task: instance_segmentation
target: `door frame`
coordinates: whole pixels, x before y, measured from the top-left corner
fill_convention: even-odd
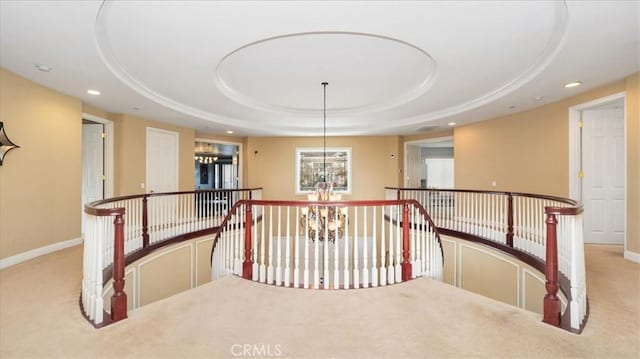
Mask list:
[[[195,138],[193,143],[197,142],[214,143],[227,144],[231,145],[238,146],[238,158],[239,162],[238,167],[238,188],[245,188],[243,178],[243,171],[244,163],[243,150],[243,146],[242,142],[238,142],[219,140],[212,139],[206,138]]]
[[[174,136],[176,145],[175,162],[175,185],[176,183],[175,191],[179,191],[180,188],[179,177],[180,170],[179,165],[180,149],[179,134],[178,132],[161,129],[152,127],[146,127],[145,148],[145,186],[144,193],[148,193],[149,187],[148,183],[149,175],[149,142],[148,140],[150,132],[154,132],[166,134]]]
[[[580,161],[582,153],[579,122],[581,121],[583,111],[595,108],[608,103],[622,99],[624,103],[624,112],[623,116],[624,132],[624,156],[623,160],[624,166],[624,196],[625,202],[623,218],[624,224],[624,249],[627,254],[627,235],[628,233],[627,220],[628,188],[627,177],[627,125],[626,121],[627,117],[627,102],[626,91],[622,91],[617,93],[573,106],[569,107],[568,112],[569,138],[569,197],[582,203],[582,180],[579,175],[581,170],[581,165]]]
[[[112,121],[87,113],[82,113],[82,118],[98,123],[104,124],[105,139],[104,144],[104,174],[105,178],[104,187],[104,197],[105,199],[114,197],[114,124]]]
[[[403,147],[403,178],[401,186],[406,188],[407,180],[407,175],[406,175],[408,167],[407,159],[406,152],[407,154],[408,145],[411,145],[434,142],[439,142],[445,140],[454,140],[454,135],[449,135],[447,136],[443,136],[424,139],[408,141],[405,141]],[[455,187],[455,142],[454,144],[454,189]]]

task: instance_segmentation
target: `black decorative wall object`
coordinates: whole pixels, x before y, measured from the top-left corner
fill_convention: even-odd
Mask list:
[[[19,146],[12,142],[8,137],[4,129],[4,125],[3,122],[0,122],[0,167],[3,163],[3,160],[6,154],[7,153],[11,150],[15,148],[19,148]]]

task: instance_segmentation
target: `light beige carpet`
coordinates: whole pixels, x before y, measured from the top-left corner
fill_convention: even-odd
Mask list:
[[[281,288],[248,282],[238,278],[230,277],[146,306],[130,313],[130,319],[96,331],[81,316],[78,307],[82,253],[80,247],[71,248],[0,271],[0,358],[23,357],[209,357],[240,357],[246,344],[251,356],[367,358],[481,357],[640,357],[640,266],[622,259],[620,246],[587,246],[588,292],[591,302],[591,317],[584,333],[579,336],[543,324],[537,315],[429,279],[421,279],[390,287],[344,291],[321,291]]]

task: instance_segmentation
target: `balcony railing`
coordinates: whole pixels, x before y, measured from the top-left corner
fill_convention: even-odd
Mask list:
[[[232,206],[242,199],[261,198],[261,189],[225,189],[223,190],[206,190],[186,192],[158,193],[119,197],[90,203],[85,206],[85,214],[86,226],[84,236],[83,276],[81,302],[85,316],[97,327],[126,318],[126,295],[123,290],[124,286],[124,266],[160,247],[183,240],[215,232]],[[103,285],[112,275],[114,279],[114,295],[112,299],[110,315],[105,318],[102,296]]]
[[[547,294],[544,299],[544,321],[577,332],[583,328],[588,314],[582,235],[582,207],[570,200],[554,197],[505,192],[387,188],[385,201],[347,201],[325,202],[295,201],[262,201],[260,189],[185,192],[122,197],[86,205],[87,227],[85,238],[84,269],[81,304],[85,314],[97,327],[126,317],[126,295],[124,291],[124,266],[160,247],[177,241],[215,233],[212,254],[212,279],[234,274],[259,282],[284,286],[324,289],[353,288],[388,285],[420,276],[442,279],[443,256],[439,233],[479,242],[515,256],[545,273]],[[103,314],[102,292],[104,284],[113,276],[114,291],[109,317]],[[569,303],[562,316],[557,294],[562,291]]]
[[[533,266],[545,274],[547,279],[546,286],[548,293],[544,300],[544,321],[575,332],[580,332],[586,323],[588,308],[586,289],[582,216],[582,206],[573,200],[549,196],[508,192],[496,192],[465,190],[449,190],[418,188],[396,188],[386,187],[386,199],[411,199],[420,202],[432,218],[440,233],[472,240],[488,245],[515,256]],[[557,296],[559,287],[569,301],[568,308],[560,319],[560,308]]]
[[[216,236],[212,253],[212,279],[234,274],[259,282],[281,286],[321,289],[356,288],[374,287],[397,283],[421,276],[442,280],[443,255],[438,233],[426,212],[415,200],[364,201],[331,201],[327,202],[243,200],[238,202],[224,222],[221,230]]]

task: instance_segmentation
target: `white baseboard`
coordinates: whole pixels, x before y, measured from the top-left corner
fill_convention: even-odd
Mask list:
[[[31,250],[9,257],[0,260],[0,270],[28,260],[47,254],[51,253],[67,248],[81,244],[83,240],[82,238],[77,238],[41,247]]]
[[[640,263],[640,254],[626,250],[624,252],[624,258],[631,261],[638,263]]]

